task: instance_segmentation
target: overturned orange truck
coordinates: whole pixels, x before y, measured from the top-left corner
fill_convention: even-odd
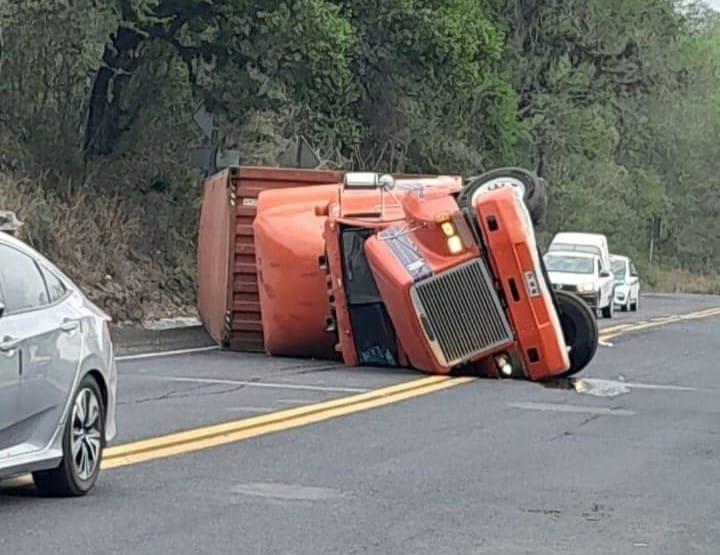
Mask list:
[[[502,168],[467,180],[454,176],[397,176],[366,173],[247,167],[234,167],[204,180],[199,240],[199,314],[210,335],[226,349],[265,352],[270,355],[338,359],[351,366],[409,367],[435,374],[467,373],[495,377],[514,377],[540,381],[576,373],[589,363],[597,349],[598,331],[594,316],[582,301],[567,292],[551,290],[533,229],[545,210],[545,182],[521,168]]]

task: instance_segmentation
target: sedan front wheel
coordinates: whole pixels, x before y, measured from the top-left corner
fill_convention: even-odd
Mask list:
[[[70,414],[66,422],[63,437],[63,458],[60,466],[51,470],[34,472],[33,476],[37,489],[42,495],[62,497],[81,496],[89,492],[96,482],[100,469],[104,444],[105,407],[99,387],[95,379],[88,375],[83,378],[76,393]]]

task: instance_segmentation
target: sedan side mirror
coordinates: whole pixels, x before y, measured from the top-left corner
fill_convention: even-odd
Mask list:
[[[1,301],[0,302],[0,317],[2,317],[4,315],[6,308],[5,304]]]

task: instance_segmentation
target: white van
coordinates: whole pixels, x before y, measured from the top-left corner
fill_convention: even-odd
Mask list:
[[[611,265],[607,239],[605,235],[590,233],[560,232],[556,234],[551,243],[548,252],[557,251],[571,252],[573,251],[590,253],[599,256],[603,271],[611,272]]]

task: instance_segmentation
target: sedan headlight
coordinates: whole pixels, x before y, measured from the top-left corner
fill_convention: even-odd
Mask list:
[[[590,282],[586,282],[588,283],[582,283],[578,284],[577,289],[578,293],[591,293],[596,291],[596,287],[594,283]]]

